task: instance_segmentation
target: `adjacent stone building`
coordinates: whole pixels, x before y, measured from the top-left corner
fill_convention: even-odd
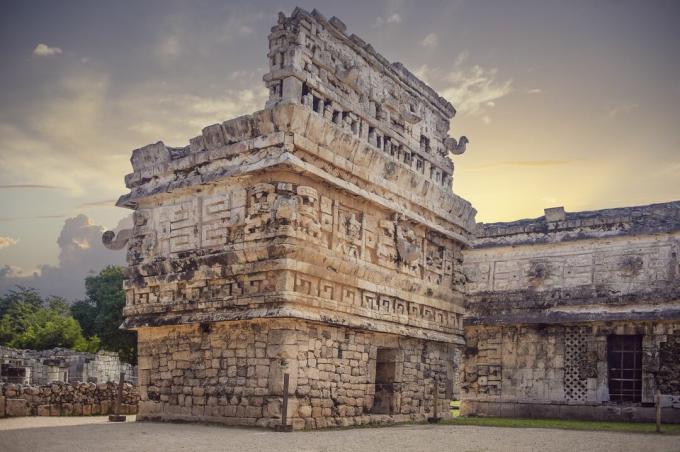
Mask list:
[[[527,417],[580,418],[622,420],[654,420],[654,397],[657,390],[662,394],[663,420],[680,423],[680,201],[647,206],[565,214],[564,208],[546,209],[544,218],[482,225],[473,249],[466,251],[464,268],[468,281],[465,364],[462,380],[462,414]]]
[[[117,204],[134,210],[134,229],[105,235],[104,242],[115,249],[129,244],[124,327],[138,331],[140,419],[192,420],[244,425],[272,426],[281,423],[283,374],[290,374],[288,418],[295,429],[425,419],[433,415],[435,402],[440,415],[447,415],[463,345],[464,281],[461,250],[470,244],[476,210],[452,192],[453,164],[449,155],[463,153],[467,139],[456,140],[447,136],[456,109],[397,62],[392,64],[346,28],[340,20],[296,9],[289,18],[281,14],[269,37],[269,72],[263,77],[270,94],[264,110],[207,127],[185,147],[171,148],[160,142],[133,151],[133,172],[125,177],[129,191]]]

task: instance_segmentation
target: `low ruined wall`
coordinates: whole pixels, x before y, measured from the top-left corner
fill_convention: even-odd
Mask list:
[[[117,353],[101,350],[95,354],[62,348],[55,348],[47,350],[16,349],[5,347],[0,347],[0,382],[36,385],[44,385],[57,381],[105,383],[109,381],[118,382],[120,372],[124,373],[127,380],[136,380],[136,368],[130,364],[121,362]]]
[[[141,401],[138,420],[185,420],[268,427],[279,425],[281,420],[283,375],[290,374],[288,413],[289,422],[296,429],[426,420],[433,412],[433,382],[439,381],[439,415],[447,415],[445,395],[447,381],[454,378],[454,363],[459,360],[460,354],[453,345],[335,327],[297,320],[282,320],[242,322],[219,322],[202,329],[198,324],[166,327],[144,328],[139,330],[139,376]],[[379,347],[392,350],[394,359],[394,396],[384,404],[389,412],[372,413],[376,393],[376,361]]]
[[[3,384],[0,388],[0,417],[39,416],[72,416],[105,415],[113,413],[118,389],[118,385],[114,383],[78,383],[68,384],[56,382],[49,385],[35,386],[11,384]],[[138,395],[137,388],[126,382],[123,387],[123,395],[121,409],[121,414],[133,414],[137,412]]]

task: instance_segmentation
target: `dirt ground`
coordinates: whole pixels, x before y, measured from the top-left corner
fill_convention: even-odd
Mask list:
[[[264,451],[273,450],[278,452],[293,451],[428,451],[604,451],[680,451],[680,436],[625,433],[570,431],[546,429],[531,429],[458,426],[408,425],[391,427],[285,433],[254,429],[185,424],[141,423],[110,424],[106,417],[70,418],[26,418],[0,419],[0,452],[23,451],[164,451]]]

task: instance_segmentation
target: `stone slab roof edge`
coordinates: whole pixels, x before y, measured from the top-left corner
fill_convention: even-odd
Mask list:
[[[283,307],[275,309],[265,308],[253,308],[242,311],[207,312],[209,313],[194,312],[187,314],[173,314],[162,317],[155,315],[149,315],[126,317],[120,329],[135,330],[146,327],[175,326],[205,322],[210,323],[232,321],[243,321],[269,319],[290,319],[317,322],[389,334],[397,334],[415,338],[440,342],[462,344],[463,340],[458,334],[448,333],[395,323],[388,321],[339,316],[332,313],[326,314],[310,312],[293,307]]]
[[[305,170],[306,172],[339,188],[360,195],[377,203],[390,210],[403,213],[408,218],[425,224],[430,228],[467,246],[471,246],[472,242],[468,236],[446,229],[423,218],[417,213],[404,210],[391,200],[365,190],[328,173],[314,165],[303,162],[300,158],[288,152],[283,152],[278,157],[270,159],[266,164],[259,161],[252,164],[247,164],[222,173],[216,178],[208,180],[203,180],[201,184],[215,183],[225,178],[244,174],[284,165],[288,165]],[[116,206],[134,209],[139,199],[150,197],[168,192],[180,187],[170,187],[166,185],[160,185],[153,190],[142,195],[133,192],[121,195],[116,203]],[[463,219],[457,216],[445,217],[440,215],[444,220],[452,223],[468,233],[468,229]]]
[[[665,217],[668,231],[680,230],[680,200],[659,203],[594,210],[571,212],[564,212],[566,218],[562,221],[553,223],[564,223],[568,229],[570,222],[589,220],[608,220],[625,222],[625,217],[630,217],[628,221],[634,220],[641,224],[645,223],[646,219],[652,217]],[[477,236],[481,238],[495,237],[503,235],[511,235],[526,232],[519,228],[547,225],[546,215],[535,218],[522,219],[508,222],[477,223]]]
[[[582,323],[588,323],[618,321],[676,321],[680,320],[680,309],[670,309],[666,310],[654,311],[595,313],[590,312],[578,313],[552,312],[526,313],[512,315],[486,316],[471,316],[463,319],[464,326],[483,325],[497,325],[548,324]]]

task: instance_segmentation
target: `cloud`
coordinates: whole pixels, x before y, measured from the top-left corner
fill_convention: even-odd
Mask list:
[[[252,13],[233,12],[225,18],[222,26],[218,33],[220,41],[225,42],[235,41],[235,39],[249,36],[253,34],[257,28],[257,23],[265,19],[269,20],[270,16],[265,16],[264,12]]]
[[[437,67],[422,65],[413,72],[416,76],[435,88],[439,93],[453,104],[457,110],[466,114],[481,116],[483,121],[488,124],[491,120],[488,111],[496,106],[498,100],[513,92],[512,79],[500,79],[498,69],[493,67],[489,68],[479,65],[465,66],[470,56],[468,51],[460,52],[454,61],[453,67],[448,70]]]
[[[90,218],[82,214],[65,221],[57,241],[60,250],[59,255],[59,262],[56,266],[50,265],[40,265],[37,271],[30,273],[16,267],[7,265],[0,269],[0,294],[18,285],[36,288],[44,295],[55,295],[64,297],[71,300],[85,297],[84,282],[85,277],[98,272],[107,265],[123,265],[125,261],[125,251],[110,251],[101,244],[101,236],[105,229],[103,226],[94,224]],[[130,226],[132,217],[128,216],[119,223],[117,229]]]
[[[469,51],[465,50],[461,52],[460,52],[456,58],[454,65],[458,67],[462,65],[467,59],[469,55]]]
[[[78,209],[82,209],[94,207],[114,207],[116,202],[117,202],[117,199],[105,199],[107,200],[102,200],[82,203],[77,206]]]
[[[158,46],[157,51],[160,56],[164,58],[176,58],[181,53],[180,38],[176,35],[167,35],[162,37]]]
[[[476,165],[467,166],[464,170],[482,170],[500,167],[525,167],[523,168],[541,167],[560,166],[575,163],[571,160],[512,160],[508,161],[503,161],[493,162]]]
[[[640,104],[634,103],[630,103],[628,104],[622,104],[614,106],[610,108],[607,114],[608,117],[613,118],[620,115],[624,114],[628,114],[638,109]]]
[[[36,189],[59,190],[68,190],[66,187],[49,185],[33,184],[8,184],[4,185],[0,185],[0,189],[23,189],[27,188],[32,189]]]
[[[67,217],[67,214],[56,214],[54,215],[44,215],[34,216],[12,217],[0,217],[0,222],[8,222],[26,220],[52,219],[59,218],[63,218]]]
[[[496,105],[496,101],[512,92],[512,79],[498,80],[498,68],[487,68],[477,65],[467,69],[458,68],[443,78],[447,85],[441,90],[441,94],[455,105],[458,110],[470,114],[484,114],[486,108],[491,108]]]
[[[402,22],[402,19],[400,15],[396,13],[394,13],[385,19],[379,15],[376,19],[373,25],[371,26],[374,28],[378,28],[386,24],[398,24]]]
[[[43,43],[40,43],[34,48],[33,53],[34,55],[42,57],[45,56],[52,56],[62,54],[62,49],[58,47],[51,47]]]
[[[439,42],[438,37],[435,33],[429,33],[420,43],[420,45],[427,48],[433,48],[437,46]]]
[[[202,89],[198,95],[180,86],[152,81],[129,86],[113,91],[109,75],[86,70],[82,73],[68,75],[48,86],[50,95],[30,104],[15,115],[4,115],[0,120],[0,176],[4,182],[23,181],[28,173],[41,184],[3,184],[0,188],[36,188],[69,190],[69,195],[78,196],[87,193],[99,193],[99,199],[111,199],[122,192],[123,176],[130,171],[129,157],[132,149],[160,140],[170,145],[187,145],[190,137],[198,135],[203,127],[263,108],[268,95],[267,89],[258,82],[255,89]]]
[[[5,236],[0,236],[0,249],[3,249],[11,246],[17,244],[18,240],[11,237]]]
[[[543,90],[539,88],[528,89],[527,92],[529,94],[539,94],[543,92]]]
[[[268,96],[267,88],[259,87],[255,89],[229,89],[208,96],[177,92],[173,89],[163,89],[143,88],[132,93],[121,101],[121,108],[131,113],[126,128],[140,134],[147,143],[161,139],[175,145],[184,145],[188,143],[189,138],[199,134],[203,127],[262,109]]]

